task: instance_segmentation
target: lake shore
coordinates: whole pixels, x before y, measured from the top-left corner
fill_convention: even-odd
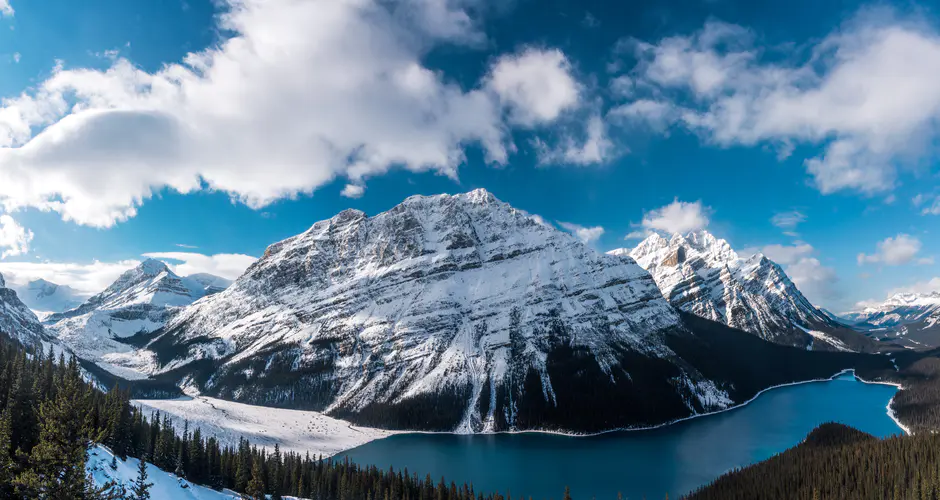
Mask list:
[[[133,404],[141,408],[168,414],[178,428],[182,428],[184,422],[189,422],[190,427],[200,427],[204,435],[211,434],[224,443],[237,444],[241,436],[262,447],[273,447],[276,443],[281,449],[327,457],[341,453],[376,440],[399,434],[430,434],[469,435],[473,433],[429,431],[391,430],[356,426],[347,421],[333,418],[319,412],[262,407],[201,396],[162,400],[134,400]],[[780,388],[833,380],[850,373],[857,381],[868,384],[892,385],[902,389],[899,384],[861,379],[851,368],[837,372],[829,377],[786,383],[765,388],[746,401],[717,411],[696,414],[651,426],[624,427],[589,433],[537,429],[474,433],[478,435],[513,434],[547,434],[571,437],[588,437],[620,432],[642,431],[659,429],[695,419],[740,409],[753,402],[765,392]],[[892,397],[886,408],[889,416],[904,433],[910,434],[910,430],[899,421],[891,408]]]

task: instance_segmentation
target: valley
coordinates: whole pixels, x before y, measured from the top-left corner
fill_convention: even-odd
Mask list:
[[[196,429],[223,447],[240,447],[243,439],[269,450],[349,458],[363,465],[404,467],[497,491],[507,487],[547,497],[567,484],[580,496],[684,494],[735,468],[761,461],[792,446],[817,425],[835,419],[881,437],[904,431],[940,428],[934,351],[877,335],[868,327],[896,313],[841,318],[811,304],[777,263],[760,254],[742,258],[726,242],[704,231],[666,237],[654,234],[634,248],[599,253],[570,234],[501,201],[483,189],[456,195],[414,196],[375,217],[350,209],[312,225],[306,232],[273,244],[233,282],[209,275],[178,276],[166,263],[149,258],[123,274],[108,287],[72,308],[45,314],[19,300],[15,289],[0,287],[7,313],[0,320],[2,332],[27,347],[58,350],[78,359],[84,377],[99,388],[127,390],[139,415],[164,419],[176,429]],[[510,477],[533,478],[521,464],[562,463],[569,455],[601,460],[613,469],[557,471],[553,482],[512,482]],[[931,319],[934,310],[925,308],[890,325],[907,327]],[[41,287],[51,296],[63,290],[48,282]],[[839,377],[849,371],[874,385]],[[623,468],[634,472],[623,478],[612,472]]]

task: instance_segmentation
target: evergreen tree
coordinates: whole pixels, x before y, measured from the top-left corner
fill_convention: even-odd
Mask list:
[[[89,487],[85,471],[86,451],[89,441],[89,433],[85,426],[87,411],[83,385],[77,363],[73,357],[59,379],[56,399],[44,402],[40,407],[40,424],[39,441],[29,454],[29,468],[17,477],[15,482],[19,490],[36,498],[68,499],[84,497]]]
[[[261,460],[254,460],[251,470],[251,479],[249,482],[245,491],[252,499],[259,500],[265,500],[265,490]]]
[[[139,460],[138,467],[138,475],[134,482],[132,483],[131,492],[133,496],[128,500],[150,500],[150,495],[149,491],[153,483],[147,483],[148,475],[146,468],[146,461],[144,457]]]

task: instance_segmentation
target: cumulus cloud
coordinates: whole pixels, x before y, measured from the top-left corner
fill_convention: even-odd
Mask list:
[[[654,231],[661,231],[669,233],[685,233],[706,228],[710,222],[708,213],[710,210],[702,205],[701,201],[685,202],[675,199],[673,202],[663,207],[646,212],[640,224],[642,231],[634,231],[627,235],[626,239],[642,238]]]
[[[571,223],[563,222],[559,221],[558,224],[564,229],[573,234],[585,244],[589,244],[597,241],[604,233],[605,229],[601,226],[587,227]]]
[[[169,267],[178,275],[186,276],[198,273],[208,273],[233,280],[241,276],[248,267],[255,262],[258,258],[242,254],[223,254],[207,255],[189,252],[154,252],[144,254],[145,257],[166,261]]]
[[[814,248],[810,245],[806,243],[798,243],[793,245],[784,245],[774,244],[765,246],[760,250],[766,257],[782,265],[791,265],[797,263],[814,252]]]
[[[818,259],[811,257],[802,257],[786,266],[785,271],[796,286],[810,301],[816,304],[842,296],[837,288],[838,278],[836,271],[832,268],[823,265]]]
[[[547,124],[578,102],[579,88],[561,51],[532,49],[497,59],[480,85],[468,90],[421,64],[425,53],[441,43],[478,43],[482,37],[461,3],[441,0],[310,0],[227,0],[219,28],[232,37],[150,74],[117,55],[107,70],[56,68],[50,77],[19,96],[4,100],[0,109],[0,203],[9,210],[26,207],[59,212],[65,220],[104,228],[136,215],[137,208],[161,188],[187,193],[206,188],[228,193],[235,199],[257,209],[278,199],[308,193],[338,177],[347,177],[354,186],[393,167],[417,171],[433,171],[456,178],[467,145],[479,145],[489,163],[504,164],[513,146],[508,122],[523,125]]]
[[[934,292],[940,292],[940,277],[933,277],[932,279],[917,282],[910,285],[896,288],[890,291],[888,295],[889,297],[898,293],[907,293],[928,294]]]
[[[940,197],[936,197],[929,205],[924,207],[921,211],[922,215],[940,215]]]
[[[511,120],[517,124],[529,127],[553,121],[564,111],[575,107],[579,102],[580,89],[571,72],[571,66],[565,55],[559,50],[542,50],[529,48],[518,54],[503,56],[496,61],[490,72],[486,86],[495,93],[503,104],[509,108]]]
[[[596,164],[605,163],[611,160],[616,156],[614,143],[609,139],[605,122],[599,115],[594,115],[587,121],[585,136],[582,143],[570,136],[566,137],[558,144],[550,146],[541,139],[535,139],[535,147],[538,155],[539,163],[544,165],[553,164],[582,166]]]
[[[10,284],[24,285],[33,280],[42,279],[62,285],[68,285],[86,296],[97,294],[109,286],[123,273],[141,264],[141,259],[127,259],[113,262],[105,262],[95,261],[89,264],[57,262],[0,262],[0,272]],[[153,252],[142,256],[164,261],[176,273],[183,276],[199,273],[209,273],[229,279],[237,279],[257,258],[239,254],[226,254],[206,255],[189,252]]]
[[[888,238],[877,243],[877,251],[873,254],[859,253],[857,259],[859,265],[870,263],[880,263],[891,266],[895,266],[909,263],[915,260],[922,247],[922,243],[918,238],[905,234],[898,234],[897,236]],[[927,257],[918,259],[917,263],[922,264],[928,264],[933,262],[932,257]]]
[[[364,186],[360,185],[352,184],[347,184],[341,192],[342,196],[355,199],[360,198],[364,195],[365,190]]]
[[[33,238],[33,233],[20,225],[8,214],[0,215],[0,259],[13,256],[24,254],[29,251],[29,245]]]
[[[106,288],[124,272],[138,265],[141,261],[132,259],[113,262],[102,262],[96,261],[89,264],[45,262],[0,262],[0,273],[11,283],[23,285],[33,280],[42,279],[62,285],[67,285],[88,296],[98,293]]]
[[[673,122],[699,133],[706,141],[722,146],[767,144],[777,146],[786,157],[797,143],[822,146],[824,152],[803,161],[817,188],[825,194],[847,189],[871,195],[888,190],[895,186],[899,168],[917,168],[925,157],[933,153],[932,143],[939,138],[936,124],[940,116],[940,86],[935,85],[935,75],[940,74],[940,35],[925,23],[900,21],[888,10],[866,11],[803,51],[778,52],[757,47],[755,34],[743,27],[711,20],[699,31],[687,36],[673,36],[651,43],[637,41],[627,44],[640,61],[632,73],[640,88],[648,88],[652,104],[643,105],[649,110],[680,108],[669,116]],[[663,120],[663,112],[648,113],[655,124]]]
[[[12,17],[15,12],[9,0],[0,0],[0,14],[4,17]]]
[[[786,212],[780,212],[775,214],[771,219],[773,225],[779,228],[792,231],[794,229],[800,224],[806,220],[806,215],[798,211],[790,211]]]

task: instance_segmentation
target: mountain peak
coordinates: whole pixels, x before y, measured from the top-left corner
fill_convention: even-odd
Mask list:
[[[169,272],[168,266],[162,261],[152,258],[148,258],[135,268],[145,274],[151,276],[155,276],[163,272]]]
[[[6,286],[4,277],[3,276],[1,272],[0,275],[0,288],[5,288]]]

